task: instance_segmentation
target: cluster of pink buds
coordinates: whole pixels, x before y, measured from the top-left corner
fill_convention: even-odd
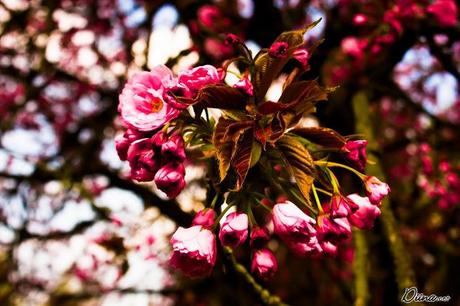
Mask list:
[[[350,240],[352,232],[352,226],[362,229],[372,229],[375,220],[380,214],[381,201],[390,191],[388,185],[379,181],[376,177],[365,177],[365,184],[367,196],[361,196],[354,194],[344,197],[339,194],[333,196],[328,204],[323,205],[324,211],[318,215],[316,220],[308,215],[292,202],[288,201],[277,203],[272,210],[272,221],[275,234],[282,239],[293,253],[301,257],[307,256],[318,257],[322,255],[337,255],[339,244]],[[206,209],[197,213],[190,228],[179,228],[171,239],[173,254],[170,261],[172,266],[180,270],[189,277],[200,277],[208,275],[212,272],[217,256],[215,236],[212,232],[216,225],[216,212],[212,209]],[[272,278],[278,270],[278,263],[273,252],[265,246],[270,239],[269,231],[264,227],[252,226],[249,236],[249,228],[248,215],[244,213],[232,212],[226,216],[220,227],[218,235],[221,245],[235,249],[244,244],[248,239],[253,252],[251,267],[252,272],[265,280]]]
[[[419,177],[418,184],[425,192],[430,199],[437,199],[437,203],[440,209],[448,210],[458,205],[460,201],[460,179],[453,166],[446,160],[439,162],[437,169],[436,170],[433,164],[433,160],[431,155],[432,151],[430,146],[426,143],[424,143],[419,146],[419,151],[422,169],[423,174]]]
[[[337,251],[338,245],[349,240],[352,234],[351,229],[352,225],[360,229],[372,229],[374,221],[380,214],[380,208],[382,198],[389,193],[389,188],[387,184],[380,182],[376,177],[366,177],[365,184],[368,197],[359,196],[358,194],[352,194],[346,197],[338,194],[332,196],[329,203],[322,205],[323,210],[317,217],[316,221],[305,213],[294,204],[288,201],[282,203],[276,204],[273,210],[273,217],[274,231],[297,256],[318,256],[322,254],[337,255]]]
[[[198,277],[207,275],[212,272],[216,259],[216,241],[212,232],[216,222],[216,215],[214,210],[210,209],[206,209],[197,213],[190,228],[179,228],[171,239],[173,254],[170,261],[172,266],[180,270],[186,275],[190,277]],[[260,227],[252,227],[250,237],[250,244],[253,249],[253,255],[251,267],[251,271],[263,279],[269,279],[274,276],[278,268],[278,264],[275,256],[272,251],[264,246],[270,237],[267,229]],[[218,235],[221,245],[235,249],[241,246],[248,240],[249,232],[249,228],[248,215],[244,213],[234,212],[227,214],[220,227]]]
[[[123,121],[128,128],[124,134],[116,139],[116,148],[121,160],[127,160],[130,166],[132,179],[143,182],[154,181],[158,189],[162,190],[170,198],[175,198],[185,186],[185,168],[183,163],[186,158],[184,141],[182,136],[174,132],[173,120],[179,117],[181,113],[188,105],[180,101],[179,98],[192,99],[196,96],[199,90],[207,85],[219,83],[220,77],[216,69],[212,66],[207,65],[184,71],[176,79],[167,66],[158,66],[151,70],[135,73],[126,84],[120,96],[119,112]]]

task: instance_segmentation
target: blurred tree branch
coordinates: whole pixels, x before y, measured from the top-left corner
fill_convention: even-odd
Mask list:
[[[383,224],[385,235],[394,260],[397,281],[400,295],[405,289],[416,285],[415,275],[412,266],[411,259],[405,248],[404,242],[400,236],[398,222],[394,215],[388,199],[384,199],[381,208],[381,220]],[[372,151],[378,151],[378,145],[375,139],[372,122],[367,113],[369,106],[366,94],[365,92],[358,92],[353,99],[353,107],[357,118],[356,131],[364,136],[368,141],[369,154],[368,158],[374,161],[378,161],[376,165],[369,166],[367,170],[368,175],[375,176],[383,179],[385,176],[378,158]]]

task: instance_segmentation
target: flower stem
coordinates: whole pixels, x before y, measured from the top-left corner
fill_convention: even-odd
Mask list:
[[[215,205],[219,197],[219,195],[217,192],[213,199],[211,203],[211,204],[210,208],[213,209],[215,208]]]
[[[357,175],[360,179],[364,179],[365,177],[365,175],[354,169],[348,166],[338,163],[327,161],[317,160],[319,161],[315,161],[315,164],[319,166],[334,167],[339,167],[348,170]]]
[[[270,213],[272,212],[272,209],[264,204],[258,199],[255,199],[255,200],[257,203],[258,204]]]
[[[334,195],[330,192],[328,192],[328,191],[318,187],[316,187],[316,190],[320,192],[329,196],[330,196]]]
[[[326,167],[327,168],[325,168],[329,176],[330,176],[334,194],[338,194],[339,192],[339,186],[340,186],[336,177],[334,173],[330,169]]]
[[[314,184],[312,184],[312,189],[316,204],[318,208],[320,214],[322,214],[324,212],[320,201],[317,193],[316,188]]]
[[[252,211],[251,205],[248,205],[247,213],[248,215],[251,227],[257,226],[257,222]]]
[[[214,225],[213,230],[215,230],[219,224],[220,221],[231,207],[235,205],[235,203],[230,203],[221,213],[217,219],[215,221]]]
[[[242,75],[238,73],[233,71],[227,70],[226,72],[231,74],[239,78],[239,79],[242,78]]]

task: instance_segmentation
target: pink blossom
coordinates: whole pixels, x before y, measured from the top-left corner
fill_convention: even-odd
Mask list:
[[[355,37],[350,36],[345,38],[344,38],[341,43],[341,47],[343,52],[348,55],[354,57],[358,59],[362,59],[364,56],[364,49],[366,48],[367,44],[367,39],[359,39]]]
[[[219,61],[227,58],[231,56],[234,52],[233,47],[225,44],[221,41],[219,39],[213,38],[207,38],[204,43],[204,49],[208,55],[210,55],[214,60],[218,60]]]
[[[127,129],[124,134],[119,136],[115,139],[115,145],[119,158],[124,161],[127,159],[127,154],[129,146],[135,141],[137,140],[145,137],[145,134],[142,133],[132,129]]]
[[[188,89],[185,85],[176,83],[176,84],[166,88],[165,89],[163,93],[163,97],[164,101],[173,107],[181,110],[186,108],[190,105],[177,98],[183,98],[187,99],[192,98],[192,93],[189,88]]]
[[[416,3],[412,0],[398,0],[397,2],[396,0],[396,5],[395,9],[401,17],[406,18],[414,18],[423,17],[424,13],[423,9]]]
[[[251,265],[251,271],[256,274],[263,279],[267,280],[272,278],[278,269],[278,264],[275,256],[271,250],[264,248],[254,252]]]
[[[283,58],[287,57],[288,53],[288,50],[289,46],[287,42],[277,42],[273,43],[268,51],[268,53],[271,57],[278,58]]]
[[[153,142],[151,138],[144,138],[136,141],[131,144],[127,152],[127,159],[129,163],[131,170],[131,178],[140,181],[149,181],[153,180],[156,172],[159,168],[160,164],[160,157],[156,151],[155,153]]]
[[[419,149],[420,153],[427,154],[431,152],[431,148],[429,144],[425,143],[421,143],[419,147]]]
[[[332,71],[331,72],[331,80],[333,84],[338,84],[342,82],[351,76],[352,72],[351,73],[350,67],[343,65],[344,66],[339,66],[333,67]]]
[[[316,235],[316,231],[314,227],[316,223],[314,219],[308,216],[304,213],[294,204],[292,202],[286,201],[287,202],[276,204],[273,208],[273,216],[272,216],[274,227],[274,231],[288,246],[296,255],[303,256],[310,254],[316,254],[322,251],[321,250]]]
[[[185,174],[185,168],[183,163],[172,162],[167,164],[158,170],[154,177],[155,183],[158,189],[162,191],[171,199],[176,197],[182,190],[185,187],[186,183],[184,178]]]
[[[317,228],[317,238],[321,247],[324,252],[335,256],[337,251],[337,245],[351,237],[351,225],[346,217],[335,218],[327,215],[319,216]]]
[[[268,230],[264,227],[255,227],[251,229],[250,239],[250,243],[251,247],[260,248],[267,242],[270,238]]]
[[[167,133],[164,132],[164,131],[160,131],[156,133],[151,137],[151,138],[153,145],[158,148],[162,148],[160,147],[166,142],[168,138]]]
[[[215,210],[211,209],[203,209],[196,214],[192,222],[192,225],[200,225],[204,228],[211,229],[214,224],[216,216]]]
[[[451,170],[451,166],[450,166],[449,162],[444,160],[439,163],[438,167],[441,172],[447,172]]]
[[[448,172],[450,173],[446,174],[446,180],[450,187],[455,188],[456,188],[460,187],[460,180],[457,174],[452,172]]]
[[[219,233],[219,238],[223,246],[228,246],[234,248],[239,246],[244,243],[248,236],[248,216],[243,213],[233,212],[228,215],[221,226]]]
[[[216,25],[219,23],[223,16],[222,15],[220,10],[217,6],[213,5],[203,5],[203,6],[199,8],[197,13],[198,21],[204,26],[211,29],[215,29]]]
[[[458,8],[454,0],[436,0],[430,4],[427,8],[427,12],[433,15],[436,20],[440,26],[447,27],[453,27],[457,24],[458,20]]]
[[[329,213],[335,218],[339,218],[346,217],[353,213],[359,208],[358,205],[353,202],[347,198],[340,194],[336,194],[331,197],[330,205],[324,205],[324,210]]]
[[[360,229],[371,229],[374,224],[374,220],[381,214],[380,210],[377,205],[372,205],[368,197],[362,197],[356,194],[351,194],[346,197],[355,203],[360,207],[356,212],[349,216],[350,223]]]
[[[433,163],[431,157],[427,155],[421,157],[422,168],[424,173],[425,174],[429,175],[433,173]]]
[[[353,21],[354,25],[359,26],[365,25],[368,21],[368,17],[366,15],[359,13],[361,14],[357,14],[353,17]]]
[[[162,157],[168,160],[169,161],[171,161],[175,159],[179,161],[181,161],[185,160],[186,156],[185,151],[185,144],[182,136],[178,134],[174,134],[167,140],[161,145],[161,151]]]
[[[233,85],[234,88],[238,88],[242,90],[246,93],[251,96],[253,96],[253,86],[251,82],[247,76],[246,76],[242,78],[237,82],[237,83]]]
[[[293,58],[300,62],[304,70],[305,69],[308,67],[308,61],[310,56],[309,52],[305,49],[298,49],[293,52]]]
[[[171,266],[182,271],[186,275],[190,277],[199,277],[208,275],[211,273],[216,261],[216,245],[214,235],[212,232],[200,226],[194,226],[187,228],[179,227],[170,240],[172,246],[173,252],[170,262]]]
[[[332,242],[325,240],[321,241],[320,240],[320,245],[323,252],[332,256],[336,256],[339,250],[337,245],[332,243]]]
[[[367,196],[368,196],[371,203],[375,205],[380,205],[381,201],[390,191],[390,187],[386,183],[382,182],[377,178],[373,176],[368,176],[365,180],[365,184]]]
[[[165,87],[173,86],[174,81],[172,73],[165,65],[161,65],[154,68],[149,72],[145,71],[135,73],[128,81],[125,85],[122,92],[119,97],[119,102],[118,109],[124,122],[130,126],[142,131],[151,131],[157,129],[178,116],[180,111],[174,108],[165,102],[163,98],[163,92]]]
[[[440,198],[437,202],[438,207],[442,210],[449,210],[451,207],[451,205],[449,201],[445,198]]]
[[[390,10],[387,10],[384,15],[383,20],[386,23],[398,34],[402,33],[403,29],[400,19],[398,9],[394,9]]]
[[[347,141],[347,143],[343,146],[342,150],[346,152],[346,157],[357,165],[358,169],[358,170],[363,171],[365,167],[367,162],[366,147],[368,142],[365,140],[356,140],[352,141]]]
[[[220,81],[219,73],[215,67],[210,65],[205,65],[203,66],[199,66],[190,70],[187,70],[179,74],[178,81],[179,83],[184,85],[194,93],[196,93],[201,89],[207,85],[219,83]]]
[[[233,45],[237,44],[241,42],[240,38],[236,35],[231,33],[226,34],[225,43],[227,45]]]

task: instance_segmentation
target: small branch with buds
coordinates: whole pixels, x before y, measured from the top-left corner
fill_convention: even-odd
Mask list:
[[[223,250],[228,259],[231,263],[235,271],[244,278],[246,282],[250,285],[260,298],[265,305],[278,306],[289,306],[286,304],[277,296],[272,294],[266,289],[259,284],[257,282],[254,278],[242,264],[238,263],[233,254],[232,249],[228,247],[224,247]]]

